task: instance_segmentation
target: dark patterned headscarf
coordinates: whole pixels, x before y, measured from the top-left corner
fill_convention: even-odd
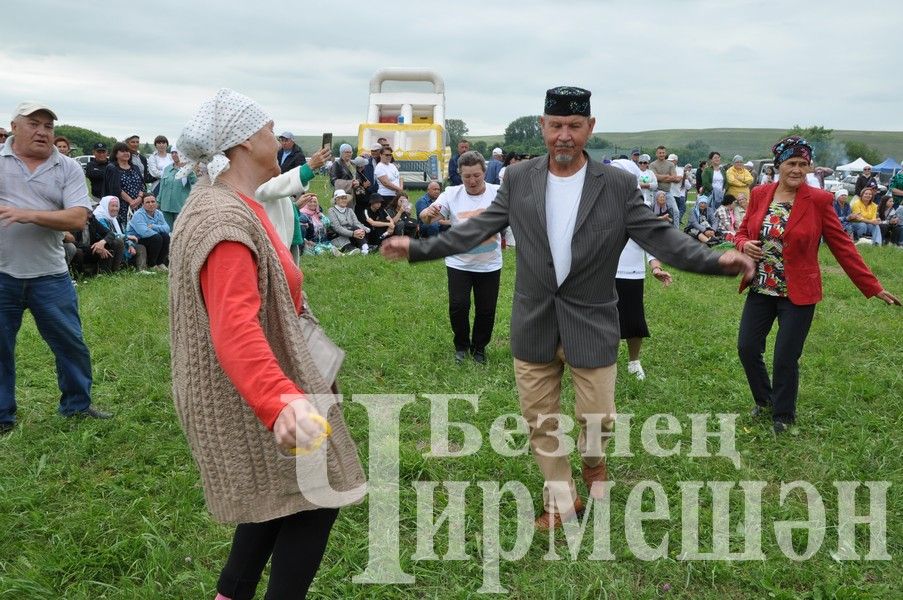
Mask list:
[[[577,115],[590,117],[590,100],[591,92],[582,88],[565,86],[560,86],[547,90],[545,99],[544,114],[550,115],[563,116]]]
[[[771,148],[774,155],[774,167],[778,168],[781,163],[790,158],[795,157],[801,157],[811,163],[813,158],[813,151],[811,146],[804,138],[794,135],[785,138],[781,140]]]

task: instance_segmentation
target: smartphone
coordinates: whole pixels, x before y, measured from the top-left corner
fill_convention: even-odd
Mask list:
[[[323,133],[322,136],[321,148],[327,148],[331,149],[333,144],[333,133]]]

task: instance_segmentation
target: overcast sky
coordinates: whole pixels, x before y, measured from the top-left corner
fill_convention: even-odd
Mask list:
[[[252,0],[123,2],[30,0],[15,2],[3,0],[0,40],[0,110],[10,114],[17,103],[29,98],[50,104],[64,123],[86,127],[120,139],[137,132],[145,142],[163,132],[172,142],[201,101],[221,87],[231,87],[258,100],[274,117],[277,129],[304,135],[353,134],[366,116],[369,80],[379,67],[424,67],[437,71],[446,81],[447,117],[464,119],[473,135],[501,133],[518,116],[540,113],[545,90],[556,85],[575,85],[591,89],[597,131],[633,131],[674,128],[825,126],[832,129],[903,130],[903,48],[900,44],[903,3],[893,0],[855,4],[847,1],[779,3],[744,0],[712,1],[540,1],[492,2],[465,0],[438,3],[388,0],[341,2]]]

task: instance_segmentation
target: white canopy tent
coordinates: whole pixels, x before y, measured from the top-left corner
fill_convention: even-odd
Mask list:
[[[838,171],[857,172],[861,172],[864,167],[870,167],[872,166],[861,157],[850,163],[843,165],[838,165],[835,170]]]

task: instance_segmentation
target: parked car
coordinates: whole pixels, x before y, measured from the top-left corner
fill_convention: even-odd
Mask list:
[[[93,157],[92,155],[81,155],[74,158],[81,166],[84,172],[88,163]]]
[[[769,158],[765,158],[761,159],[756,159],[751,161],[753,164],[752,174],[753,174],[755,182],[758,183],[759,178],[761,174],[767,166],[773,165],[773,159]]]
[[[825,190],[833,192],[842,187],[843,187],[842,180],[839,174],[835,174],[828,177],[824,179],[824,188]]]
[[[858,174],[850,174],[842,178],[840,183],[844,189],[846,189],[851,196],[854,194]],[[887,186],[879,183],[878,186],[878,198],[883,197],[887,191]]]

